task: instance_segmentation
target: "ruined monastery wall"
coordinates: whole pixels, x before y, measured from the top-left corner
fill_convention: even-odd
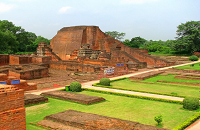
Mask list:
[[[17,89],[10,85],[1,85],[0,88],[0,108],[0,129],[11,130],[26,130],[26,120],[25,115],[24,98],[24,90],[20,89],[17,90]]]

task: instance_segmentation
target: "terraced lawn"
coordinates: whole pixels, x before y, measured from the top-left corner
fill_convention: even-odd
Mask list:
[[[187,69],[200,70],[200,63],[196,63],[196,64],[193,65],[195,66],[185,65],[186,66],[175,67],[175,69]]]
[[[154,116],[156,116],[160,114],[163,115],[163,127],[166,128],[171,129],[183,122],[190,117],[196,113],[198,111],[192,111],[184,110],[180,104],[161,102],[157,101],[153,101],[122,96],[113,95],[87,91],[84,91],[79,93],[83,94],[102,97],[106,99],[106,101],[99,103],[98,103],[91,105],[85,105],[68,101],[61,100],[57,99],[49,98],[49,102],[44,104],[36,105],[30,107],[26,107],[26,116],[27,130],[42,130],[42,128],[31,125],[30,122],[34,122],[35,123],[41,120],[46,116],[52,114],[71,109],[84,112],[92,113],[106,116],[118,118],[126,120],[129,120],[142,123],[142,124],[146,124],[155,126],[157,124],[154,120]]]
[[[126,79],[112,82],[111,85],[112,88],[121,89],[125,89],[134,91],[147,92],[163,94],[167,94],[169,95],[171,94],[175,96],[179,95],[180,96],[193,96],[200,97],[200,87],[198,86],[180,85],[164,83],[153,83],[157,81],[157,80],[161,80],[161,79],[165,81],[168,79],[164,77],[166,76],[157,76],[143,81],[141,82],[132,82],[132,80]]]
[[[173,75],[169,74],[171,75],[159,75],[145,80],[142,82],[157,82],[158,80],[165,81],[177,82],[184,83],[200,83],[200,80],[192,80],[186,79],[188,80],[184,79],[175,79],[174,77],[178,75]]]

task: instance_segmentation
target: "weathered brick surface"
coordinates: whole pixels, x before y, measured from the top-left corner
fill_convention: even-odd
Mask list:
[[[8,65],[9,63],[9,55],[0,54],[0,66],[4,65]]]
[[[17,88],[11,85],[1,85],[0,88],[0,109],[0,129],[5,130],[26,130],[26,121],[25,116],[24,99],[24,90],[20,89],[15,89]]]

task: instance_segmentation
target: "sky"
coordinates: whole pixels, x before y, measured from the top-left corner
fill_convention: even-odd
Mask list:
[[[177,26],[188,21],[200,21],[200,0],[0,0],[0,20],[7,20],[13,22],[16,26],[20,26],[26,30],[26,31],[35,33],[38,36],[42,36],[46,38],[51,39],[57,34],[57,31],[64,27],[84,25],[89,26],[93,25],[98,26],[103,32],[110,31],[115,31],[122,32],[126,33],[124,39],[130,39],[136,37],[141,37],[148,40],[163,40],[163,41],[175,39],[176,35]]]

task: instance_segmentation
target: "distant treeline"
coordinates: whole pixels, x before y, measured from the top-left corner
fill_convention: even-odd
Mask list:
[[[38,45],[38,43],[43,42],[47,42],[45,43],[50,44],[50,40],[45,38],[41,36],[36,36],[36,34],[34,33],[25,31],[25,29],[24,29],[19,26],[15,26],[13,23],[6,20],[0,20],[0,54],[13,54],[18,53],[18,54],[22,53],[31,52],[35,52]]]
[[[199,51],[200,53],[200,21],[188,21],[190,22],[183,23],[177,27],[177,32],[176,30],[177,35],[176,40],[170,40],[164,41],[158,40],[160,41],[155,41],[151,40],[149,41],[143,38],[139,37],[135,37],[130,40],[126,39],[123,43],[128,46],[135,48],[147,49],[150,52],[162,54],[192,54],[196,51]]]

